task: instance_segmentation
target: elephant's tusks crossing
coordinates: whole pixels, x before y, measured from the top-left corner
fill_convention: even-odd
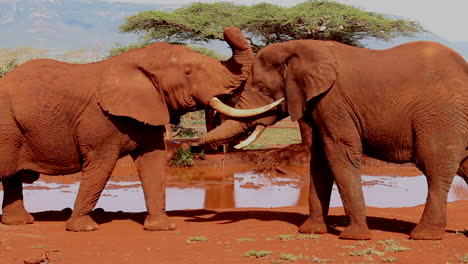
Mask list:
[[[210,100],[209,104],[212,108],[220,112],[221,113],[231,117],[235,117],[239,118],[244,117],[250,117],[258,115],[266,112],[272,109],[281,103],[284,99],[284,98],[278,100],[268,105],[253,109],[237,109],[229,106],[220,101],[218,98],[214,97]]]
[[[235,146],[233,147],[236,149],[241,149],[248,146],[254,142],[255,140],[259,138],[265,129],[265,126],[261,125],[257,125],[255,129],[248,138],[244,140]]]

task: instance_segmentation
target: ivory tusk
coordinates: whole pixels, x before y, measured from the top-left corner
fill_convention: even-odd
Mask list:
[[[250,134],[248,138],[244,140],[235,146],[233,147],[236,149],[241,149],[246,147],[253,143],[253,142],[259,138],[265,129],[265,126],[261,125],[257,125],[254,131]]]
[[[229,106],[220,101],[218,98],[214,97],[210,100],[209,104],[212,108],[221,113],[228,116],[233,117],[241,118],[242,117],[250,117],[262,114],[272,109],[281,103],[284,99],[285,98],[282,98],[268,105],[253,109],[237,109]]]

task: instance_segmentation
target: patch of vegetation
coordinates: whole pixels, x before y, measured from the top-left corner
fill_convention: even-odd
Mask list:
[[[384,262],[387,262],[392,263],[397,261],[397,258],[393,256],[388,256],[390,257],[386,257],[382,258],[383,263]]]
[[[246,238],[240,238],[235,240],[238,242],[247,242],[256,241],[254,239]]]
[[[298,235],[286,234],[282,234],[275,237],[282,241],[299,240],[306,240],[317,239],[321,237],[319,235],[311,234],[304,234]]]
[[[276,263],[281,263],[286,261],[289,262],[295,262],[299,260],[304,260],[308,259],[301,254],[297,255],[296,255],[289,253],[281,253],[278,257],[277,261],[276,259],[275,262]]]
[[[46,247],[43,245],[33,245],[32,248],[35,249],[42,249]]]
[[[468,263],[468,254],[463,254],[465,255],[461,257],[460,260],[461,263]]]
[[[378,245],[379,244],[384,246],[384,251],[387,252],[399,252],[407,250],[411,249],[410,248],[400,245],[398,242],[392,239],[387,239],[389,240],[384,240],[378,241]]]
[[[207,237],[203,236],[198,236],[196,237],[188,237],[186,241],[188,243],[192,243],[205,242],[209,239]]]
[[[330,262],[333,260],[331,259],[322,259],[316,256],[312,256],[311,258],[311,262],[314,263],[323,263]]]
[[[193,154],[190,149],[191,148],[179,148],[176,152],[173,158],[169,161],[169,165],[171,166],[182,167],[190,167],[194,165],[194,162],[195,158]]]
[[[272,145],[297,144],[302,142],[302,141],[299,129],[292,129],[272,128],[268,127],[256,141],[244,149],[259,149],[269,147]]]
[[[382,256],[386,253],[385,252],[379,251],[375,249],[375,247],[371,246],[373,247],[369,247],[363,250],[358,250],[354,252],[350,252],[349,255],[352,256],[370,256],[368,255]]]
[[[296,240],[296,236],[295,235],[287,234],[282,234],[280,235],[279,235],[276,237],[282,241],[285,241]]]
[[[316,239],[320,238],[320,236],[315,234],[302,234],[298,236],[297,239],[300,240],[307,240]]]
[[[273,252],[272,251],[260,250],[261,251],[254,250],[250,250],[243,255],[247,257],[251,257],[260,258],[265,257],[273,254]]]

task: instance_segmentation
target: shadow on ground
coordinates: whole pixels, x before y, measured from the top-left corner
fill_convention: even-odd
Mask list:
[[[235,210],[237,211],[219,211],[213,210],[202,209],[198,210],[187,210],[171,211],[167,213],[171,217],[183,217],[185,222],[219,222],[216,224],[228,224],[251,219],[262,221],[280,221],[294,225],[299,227],[304,222],[307,217],[305,214],[293,212],[281,212],[257,210],[249,211]],[[416,226],[416,223],[395,219],[370,216],[366,218],[370,229],[396,233],[409,234],[412,229]],[[132,212],[107,212],[101,209],[95,209],[91,214],[92,218],[99,224],[109,223],[114,220],[130,220],[143,225],[146,216],[146,212],[130,213]],[[59,211],[45,211],[32,214],[36,221],[67,221],[73,211],[69,207]],[[340,231],[337,228],[347,227],[348,219],[345,215],[332,215],[328,217],[329,234],[339,235]],[[456,231],[450,230],[446,232],[453,233]]]

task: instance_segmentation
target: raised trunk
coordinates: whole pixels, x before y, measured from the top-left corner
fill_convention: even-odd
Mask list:
[[[194,91],[194,95],[198,100],[198,101],[204,105],[208,105],[210,100],[215,96],[231,94],[238,88],[239,88],[249,75],[254,58],[254,55],[251,48],[240,29],[235,27],[225,28],[224,35],[225,41],[228,43],[232,50],[232,57],[221,64],[221,68],[219,72],[209,72],[215,76],[213,76],[214,82],[211,86],[215,89],[212,93],[207,93],[205,88],[198,91]]]

